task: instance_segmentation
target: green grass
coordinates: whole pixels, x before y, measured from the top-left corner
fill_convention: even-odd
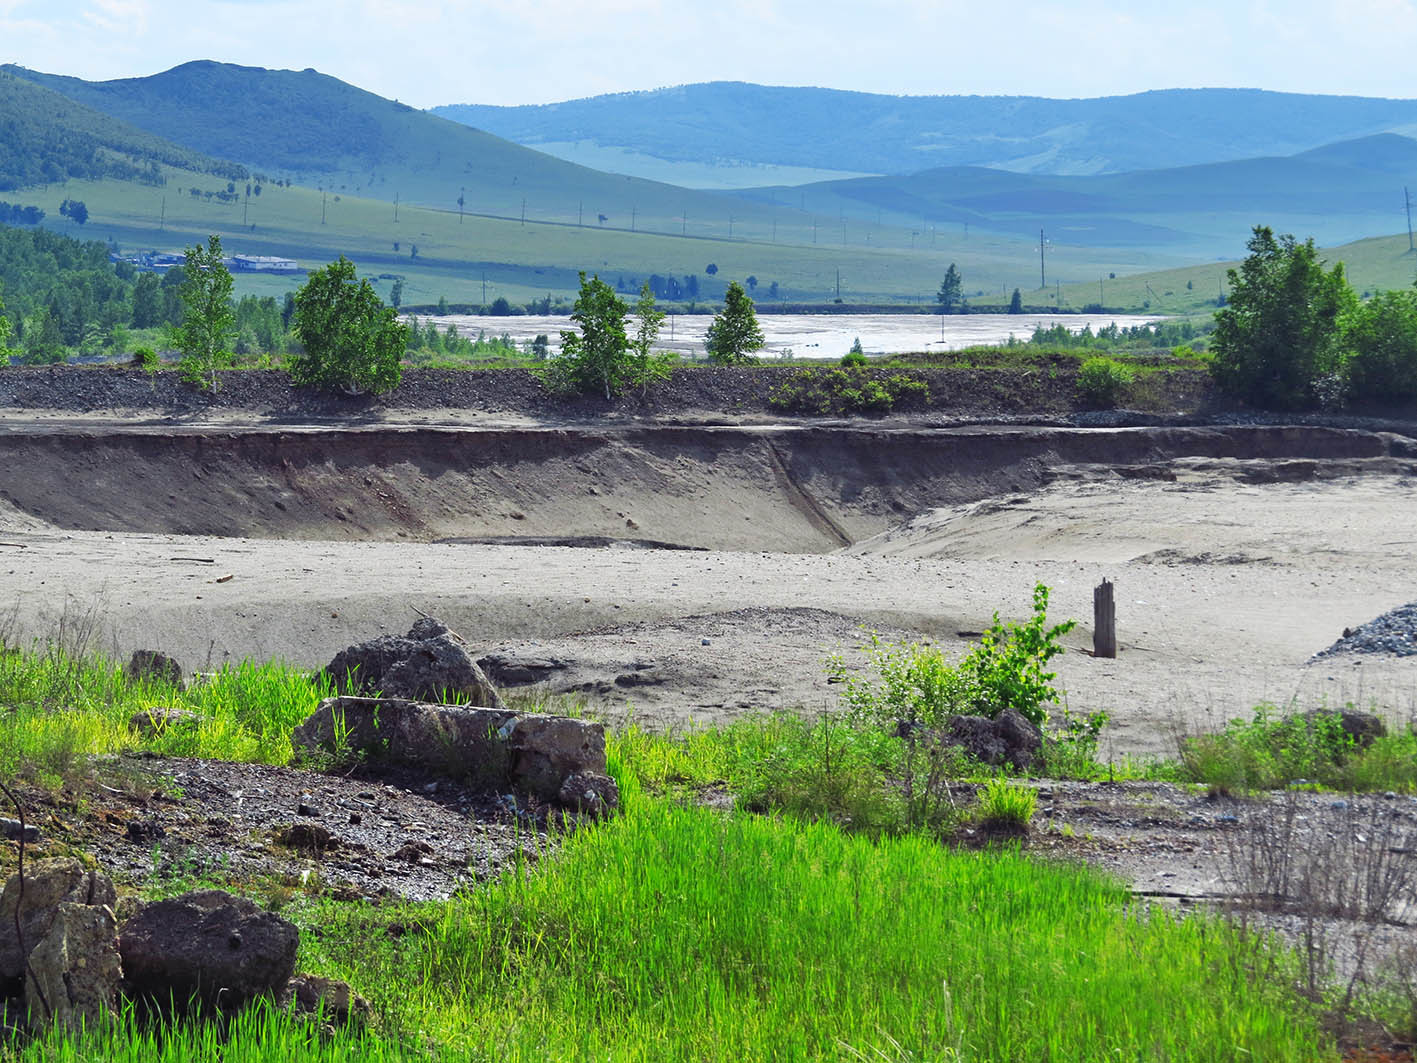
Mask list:
[[[1284,714],[1271,705],[1260,705],[1250,719],[1234,719],[1219,733],[1185,737],[1180,746],[1179,765],[1183,779],[1207,785],[1218,791],[1244,792],[1283,789],[1300,780],[1310,785],[1343,792],[1390,791],[1417,794],[1417,736],[1409,729],[1377,738],[1365,747],[1357,744],[1339,726],[1337,713],[1311,720],[1302,715]]]
[[[87,756],[140,748],[171,755],[282,764],[291,759],[290,733],[331,690],[305,673],[279,663],[259,664],[248,662],[227,666],[183,692],[165,683],[136,681],[126,675],[121,665],[100,656],[76,658],[54,648],[25,651],[0,649],[0,774],[11,776],[24,772],[47,782],[74,771]],[[132,715],[155,705],[188,709],[205,718],[194,726],[171,727],[152,736],[141,736],[129,727]]]

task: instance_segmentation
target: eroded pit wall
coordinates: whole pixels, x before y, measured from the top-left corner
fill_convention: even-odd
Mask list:
[[[1031,490],[1062,476],[1169,476],[1168,465],[1193,458],[1241,462],[1254,479],[1308,479],[1372,469],[1403,470],[1417,454],[1414,440],[1386,433],[1314,427],[1022,428],[900,429],[771,426],[490,429],[377,428],[215,431],[181,430],[48,431],[0,435],[0,522],[42,522],[63,529],[336,540],[400,540],[608,537],[712,549],[823,552],[867,538],[927,509]]]

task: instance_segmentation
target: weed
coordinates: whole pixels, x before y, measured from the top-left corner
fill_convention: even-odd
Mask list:
[[[906,402],[929,403],[929,391],[927,382],[907,373],[889,373],[875,372],[854,362],[834,369],[805,369],[792,374],[769,392],[768,401],[773,408],[789,412],[828,414],[860,412],[887,412]]]
[[[995,779],[987,783],[979,798],[978,817],[981,824],[993,829],[1023,830],[1027,828],[1036,808],[1037,793],[1030,788],[1010,783],[1003,779]]]
[[[1078,372],[1077,385],[1080,395],[1090,405],[1097,407],[1110,407],[1115,405],[1124,387],[1133,380],[1135,373],[1132,368],[1111,358],[1098,356],[1090,358],[1083,362]]]

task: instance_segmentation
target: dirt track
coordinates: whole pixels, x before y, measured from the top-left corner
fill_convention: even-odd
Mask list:
[[[0,594],[16,602],[10,623],[19,638],[45,637],[65,609],[98,612],[105,643],[123,654],[139,645],[159,645],[199,667],[249,655],[321,665],[342,645],[377,632],[406,629],[418,609],[441,615],[482,649],[551,660],[545,681],[665,725],[724,718],[757,708],[833,706],[822,658],[859,642],[864,624],[898,637],[930,637],[960,651],[994,614],[1024,616],[1034,582],[1054,587],[1054,616],[1090,620],[1091,587],[1105,575],[1118,582],[1121,658],[1093,661],[1086,622],[1071,635],[1058,671],[1073,710],[1109,709],[1112,753],[1167,751],[1175,732],[1245,712],[1259,700],[1376,701],[1392,716],[1417,709],[1417,659],[1307,662],[1347,627],[1417,597],[1412,575],[1417,517],[1413,440],[1406,435],[1318,428],[955,429],[675,425],[237,430],[103,428],[74,433],[58,420],[6,418],[0,436]],[[606,541],[623,546],[518,546],[465,540]],[[699,549],[640,550],[647,540]]]

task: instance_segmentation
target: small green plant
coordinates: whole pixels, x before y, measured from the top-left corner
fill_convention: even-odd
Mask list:
[[[139,346],[134,352],[133,361],[137,367],[151,374],[158,370],[160,363],[157,353],[149,346]]]
[[[1011,783],[1003,779],[996,779],[988,782],[979,797],[978,813],[981,824],[994,829],[1026,830],[1036,808],[1037,794],[1031,788]]]
[[[929,402],[929,390],[926,382],[907,373],[879,373],[853,361],[849,363],[844,359],[842,367],[827,370],[805,369],[793,374],[769,392],[768,402],[774,408],[790,412],[837,414],[857,412],[887,412],[908,401]]]
[[[1077,387],[1082,398],[1092,406],[1109,407],[1115,405],[1124,387],[1135,378],[1134,369],[1113,359],[1099,356],[1090,358],[1083,362],[1078,372]]]
[[[983,634],[979,643],[959,666],[971,675],[979,690],[977,708],[993,717],[1005,707],[1012,707],[1041,729],[1048,719],[1046,704],[1057,701],[1059,692],[1051,683],[1057,674],[1043,670],[1050,660],[1065,651],[1058,639],[1076,626],[1076,620],[1067,620],[1050,627],[1046,621],[1050,589],[1042,583],[1036,585],[1033,594],[1033,616],[1027,621],[1002,623],[996,611],[992,624]]]

